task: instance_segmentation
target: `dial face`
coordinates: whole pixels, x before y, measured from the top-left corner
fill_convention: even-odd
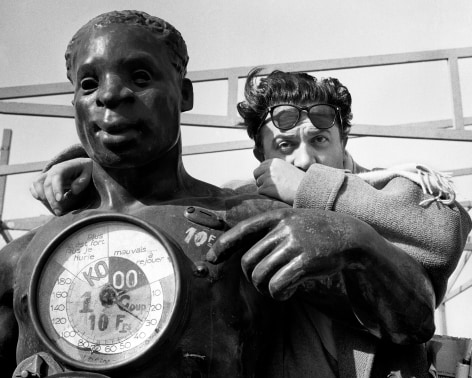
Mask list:
[[[161,243],[162,238],[136,224],[120,220],[109,220],[96,222],[88,222],[71,233],[57,237],[59,242],[46,249],[38,268],[39,272],[34,272],[32,284],[35,289],[36,296],[33,314],[50,348],[64,360],[76,366],[93,370],[106,370],[112,367],[125,365],[137,359],[160,341],[174,316],[179,288],[177,266],[174,256],[167,243]]]

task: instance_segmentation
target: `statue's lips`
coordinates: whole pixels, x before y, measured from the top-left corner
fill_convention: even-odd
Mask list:
[[[104,145],[110,147],[117,147],[125,145],[133,141],[138,137],[140,133],[135,125],[131,126],[127,125],[108,125],[104,126],[99,126],[97,131],[97,135]]]

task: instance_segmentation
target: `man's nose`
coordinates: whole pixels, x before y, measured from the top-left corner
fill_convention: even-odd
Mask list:
[[[122,79],[118,76],[114,75],[108,75],[100,84],[98,90],[97,100],[97,105],[100,106],[110,108],[115,108],[123,102],[132,102],[134,98],[134,94],[132,90],[124,84]]]
[[[293,160],[293,165],[302,170],[305,171],[313,164],[317,162],[316,151],[312,148],[306,145],[302,144],[294,153]]]

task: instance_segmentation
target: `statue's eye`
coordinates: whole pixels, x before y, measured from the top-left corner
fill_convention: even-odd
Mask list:
[[[134,72],[133,71],[132,78],[133,82],[138,86],[140,87],[144,87],[148,85],[151,80],[151,76],[150,73],[145,70],[138,70]]]
[[[80,84],[82,89],[86,91],[93,90],[97,88],[98,86],[98,82],[96,79],[90,78],[85,78],[81,80]]]

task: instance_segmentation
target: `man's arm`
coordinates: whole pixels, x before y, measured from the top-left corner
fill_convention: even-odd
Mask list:
[[[54,215],[61,215],[78,208],[83,204],[91,187],[92,163],[90,159],[81,145],[75,144],[62,151],[49,161],[42,171],[34,180],[30,186],[30,191],[33,197],[42,202]]]
[[[219,238],[207,255],[209,262],[217,263],[236,253],[245,252],[242,257],[242,268],[248,280],[262,293],[279,300],[287,300],[294,295],[311,296],[316,304],[318,291],[310,292],[307,282],[312,281],[324,282],[326,277],[340,274],[345,284],[347,300],[359,322],[373,334],[381,338],[397,343],[419,343],[427,340],[434,334],[434,318],[435,296],[429,276],[421,265],[406,253],[383,238],[369,225],[352,217],[332,212],[295,209],[281,209],[262,214],[241,222]],[[346,298],[341,297],[336,287],[332,297],[332,308],[345,309]],[[331,289],[326,287],[326,294]]]
[[[448,278],[455,268],[465,245],[467,237],[472,227],[471,219],[465,210],[455,201],[450,206],[435,200],[421,207],[420,202],[431,199],[432,195],[424,193],[420,185],[406,178],[398,176],[377,183],[374,187],[358,176],[317,164],[307,171],[297,191],[294,206],[298,208],[323,209],[348,214],[367,223],[389,241],[406,252],[421,264],[429,274],[435,290],[437,306],[445,294]]]
[[[92,162],[90,158],[74,158],[74,159],[56,163],[46,171],[44,171],[34,179],[30,186],[30,191],[33,197],[43,203],[50,211],[56,215],[62,215],[70,211],[81,207],[87,198],[87,194],[91,190]]]
[[[279,159],[266,160],[254,171],[259,193],[283,200],[297,208],[329,210],[348,214],[362,220],[372,226],[384,237],[411,255],[425,267],[431,276],[439,304],[444,295],[447,283],[447,279],[454,269],[462,251],[471,228],[471,221],[466,211],[454,200],[454,195],[448,182],[435,173],[422,169],[411,171],[394,169],[363,173],[356,175],[337,169],[314,163],[306,173]]]

